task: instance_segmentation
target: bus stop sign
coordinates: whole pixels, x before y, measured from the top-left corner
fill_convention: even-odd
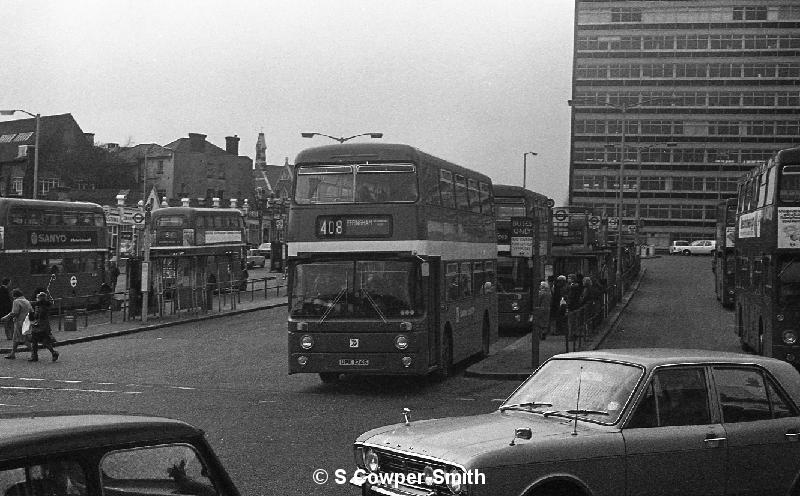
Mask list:
[[[511,217],[511,232],[510,255],[517,257],[533,257],[534,220],[532,218],[524,217]]]

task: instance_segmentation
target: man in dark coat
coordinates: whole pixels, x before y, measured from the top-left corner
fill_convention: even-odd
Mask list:
[[[3,278],[0,287],[0,315],[5,315],[12,311],[13,300],[9,288],[10,280],[7,278]],[[5,331],[6,339],[8,340],[12,339],[13,333],[13,323],[10,319],[5,322]]]

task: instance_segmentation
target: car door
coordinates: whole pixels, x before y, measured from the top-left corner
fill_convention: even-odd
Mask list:
[[[752,496],[788,494],[798,472],[800,461],[800,419],[797,409],[779,387],[774,380],[757,367],[727,367],[719,366],[713,368],[713,378],[727,439],[728,461],[727,494]]]
[[[726,456],[724,430],[711,410],[706,368],[699,366],[670,366],[656,369],[640,397],[636,406],[622,431],[625,442],[626,486],[628,495],[655,495],[710,496],[723,494],[725,482]]]

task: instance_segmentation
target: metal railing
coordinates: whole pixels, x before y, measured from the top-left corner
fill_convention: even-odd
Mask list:
[[[286,295],[286,282],[282,275],[270,275],[265,277],[231,281],[224,283],[209,283],[199,287],[173,287],[152,293],[148,307],[148,319],[155,319],[186,315],[187,317],[210,313],[224,313],[256,301]],[[111,293],[100,293],[54,299],[52,320],[57,322],[57,330],[74,330],[80,322],[84,328],[91,325],[139,320],[141,319],[141,292],[130,291]]]

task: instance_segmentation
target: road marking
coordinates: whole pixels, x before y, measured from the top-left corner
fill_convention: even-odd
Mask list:
[[[463,397],[461,398],[456,398],[457,401],[474,401],[477,399],[475,398],[471,398]]]
[[[123,391],[110,390],[90,389],[68,388],[42,387],[9,386],[0,386],[0,389],[21,390],[29,390],[52,391],[86,392],[95,393],[122,393]]]
[[[496,398],[489,401],[494,402],[503,402],[506,400],[502,398]]]
[[[30,378],[20,377],[19,380],[26,381],[45,381],[45,379],[41,378]]]
[[[166,386],[167,388],[185,390],[194,390],[197,388],[192,387],[176,386]]]
[[[56,382],[72,384],[82,383],[84,381],[78,380],[54,380],[54,382]],[[97,383],[100,384],[114,384],[112,383]]]

